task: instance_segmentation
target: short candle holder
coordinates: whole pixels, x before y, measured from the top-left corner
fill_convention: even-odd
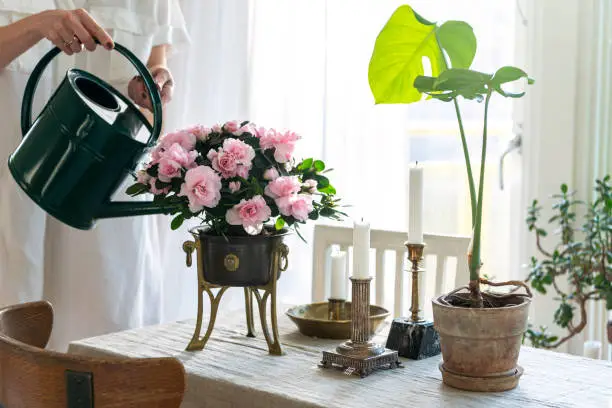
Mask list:
[[[397,350],[400,356],[418,360],[441,354],[439,336],[433,325],[433,322],[425,320],[421,315],[421,310],[419,304],[419,274],[423,274],[425,269],[421,268],[425,244],[420,244],[406,243],[408,251],[408,259],[411,264],[412,285],[411,300],[410,317],[406,318],[400,317],[393,320],[390,332],[387,340],[386,347],[390,349]]]
[[[352,286],[351,315],[351,339],[339,345],[335,351],[323,351],[323,356],[320,367],[324,368],[341,367],[347,375],[357,374],[362,378],[368,375],[374,370],[380,368],[393,368],[401,366],[397,352],[386,348],[382,345],[371,341],[370,326],[370,283],[372,278],[358,279],[351,277]]]
[[[338,321],[347,319],[346,314],[346,299],[336,299],[328,298],[328,320]]]

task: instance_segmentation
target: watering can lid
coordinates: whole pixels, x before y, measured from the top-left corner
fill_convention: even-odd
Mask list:
[[[135,105],[119,91],[103,80],[85,71],[79,69],[73,68],[66,73],[66,78],[76,93],[87,107],[111,126],[120,133],[144,145],[146,143],[136,140],[135,128],[141,129],[143,124],[148,131],[149,136],[153,128],[149,122],[136,105]],[[130,126],[122,119],[129,114]]]

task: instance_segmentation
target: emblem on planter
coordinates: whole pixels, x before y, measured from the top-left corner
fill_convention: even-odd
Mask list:
[[[224,266],[227,271],[232,272],[236,271],[238,269],[239,265],[239,259],[237,255],[229,253],[231,254],[226,255],[224,259]]]

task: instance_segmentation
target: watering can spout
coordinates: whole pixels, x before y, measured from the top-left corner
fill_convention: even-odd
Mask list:
[[[96,217],[100,219],[149,215],[160,214],[167,214],[178,208],[178,204],[160,204],[152,202],[117,201],[119,202],[107,202],[103,207]]]

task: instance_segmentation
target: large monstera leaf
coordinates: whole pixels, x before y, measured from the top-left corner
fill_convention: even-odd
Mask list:
[[[426,20],[420,16],[408,5],[403,5],[395,11],[378,36],[370,62],[368,75],[370,87],[376,103],[410,103],[422,100],[422,93],[413,85],[416,78],[424,75],[423,57],[430,61],[431,76],[436,77],[448,67],[442,52],[443,48],[453,68],[469,68],[476,52],[476,40],[472,28],[466,23],[458,21],[449,21],[439,26]]]

